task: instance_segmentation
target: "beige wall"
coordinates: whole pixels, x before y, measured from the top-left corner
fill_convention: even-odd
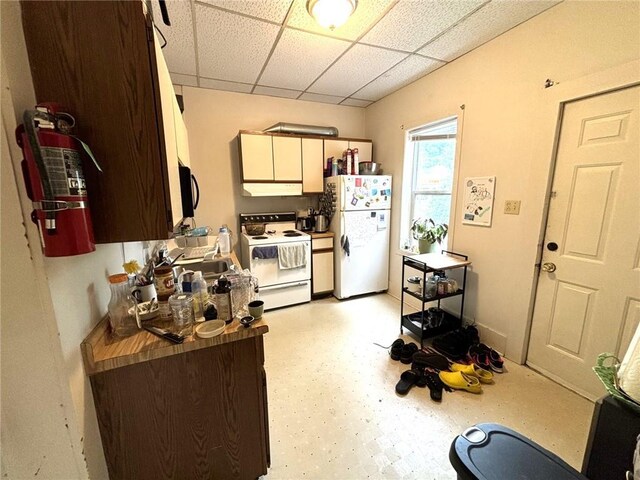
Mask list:
[[[397,254],[400,234],[400,203],[405,129],[461,113],[459,105],[465,104],[458,187],[466,177],[492,175],[497,176],[492,228],[461,225],[460,203],[455,210],[453,248],[470,256],[474,266],[470,275],[465,315],[485,326],[488,340],[506,346],[506,355],[518,362],[523,359],[531,296],[536,273],[535,264],[547,182],[550,168],[550,156],[533,157],[537,119],[544,96],[543,84],[546,78],[564,82],[640,58],[639,2],[583,2],[567,1],[549,10],[431,74],[374,104],[366,109],[366,135],[374,139],[378,157],[385,163],[385,171],[394,175],[390,280],[390,294],[399,296],[401,257]],[[505,199],[522,200],[520,216],[504,215],[502,210]]]
[[[278,122],[334,126],[338,128],[341,136],[364,137],[364,109],[263,96],[217,91],[183,86],[182,90],[185,104],[184,118],[189,135],[191,165],[200,185],[201,202],[196,212],[197,225],[209,225],[215,228],[226,222],[234,232],[234,239],[237,240],[238,214],[301,209],[310,206],[317,207],[317,197],[268,197],[254,198],[241,196],[241,180],[236,137],[239,130],[262,130]]]

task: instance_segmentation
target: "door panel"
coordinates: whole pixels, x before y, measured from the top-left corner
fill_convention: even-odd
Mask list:
[[[557,379],[561,379],[565,385],[593,399],[604,394],[601,384],[591,369],[601,352],[615,352],[622,356],[640,320],[640,271],[638,267],[640,228],[640,196],[637,191],[640,180],[639,117],[640,87],[634,87],[565,104],[560,130],[553,183],[544,243],[555,242],[561,247],[556,251],[544,250],[541,263],[555,264],[555,271],[541,271],[537,289],[527,363]]]
[[[285,137],[272,136],[273,144],[274,179],[277,181],[302,181],[302,156],[301,138]]]
[[[272,137],[267,135],[248,134],[240,133],[240,144],[243,181],[272,181],[274,177],[272,146]]]
[[[303,193],[319,193],[323,192],[324,183],[323,180],[323,139],[312,139],[302,138],[302,162],[303,170],[302,174],[303,188]]]

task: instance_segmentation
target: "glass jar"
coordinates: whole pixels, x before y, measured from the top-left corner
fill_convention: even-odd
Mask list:
[[[437,285],[438,277],[434,275],[433,275],[429,277],[428,277],[425,283],[425,297],[427,298],[431,298],[436,296],[437,292]]]
[[[111,291],[111,297],[108,306],[109,320],[112,333],[119,337],[125,337],[135,334],[138,330],[139,326],[136,317],[136,310],[137,306],[135,301],[131,294],[127,274],[123,273],[109,276],[108,279]]]
[[[171,308],[173,319],[173,332],[187,337],[193,333],[194,316],[193,305],[193,298],[191,294],[185,293],[177,293],[169,297],[169,304]]]

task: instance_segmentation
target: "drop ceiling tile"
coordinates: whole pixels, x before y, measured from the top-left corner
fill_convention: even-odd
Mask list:
[[[480,0],[450,1],[400,0],[383,19],[372,28],[361,40],[364,43],[413,52],[440,33],[453,25],[484,2]]]
[[[323,103],[338,104],[344,99],[344,97],[338,96],[323,95],[311,93],[306,92],[300,98],[300,100],[304,100]]]
[[[530,1],[494,0],[479,10],[449,31],[442,35],[419,51],[419,53],[444,60],[450,61],[467,52],[498,36],[513,27],[525,21],[543,11],[559,3],[558,1]]]
[[[367,30],[384,12],[387,7],[391,4],[393,0],[374,0],[360,1],[354,13],[345,24],[332,31],[319,26],[315,20],[310,16],[306,9],[306,0],[294,0],[290,17],[287,25],[293,27],[312,32],[323,34],[328,36],[350,40],[355,40]]]
[[[198,86],[197,80],[197,76],[186,75],[174,73],[170,73],[171,80],[174,85],[197,86]]]
[[[299,91],[286,89],[276,88],[265,86],[256,86],[253,92],[254,94],[274,96],[278,97],[291,98],[296,99],[303,92]]]
[[[291,4],[293,0],[253,0],[249,1],[245,0],[200,0],[201,2],[248,15],[281,24],[284,20]]]
[[[200,87],[205,88],[228,91],[244,93],[250,93],[254,85],[249,84],[232,82],[225,81],[205,78],[200,77]]]
[[[173,0],[166,3],[169,16],[171,22],[171,26],[167,26],[163,23],[161,13],[157,2],[153,2],[153,15],[156,25],[166,39],[167,44],[162,50],[167,64],[170,71],[185,74],[196,75],[196,64],[191,6],[190,2],[186,2],[177,0]],[[162,41],[160,35],[157,36]]]
[[[196,22],[197,28],[199,72],[201,76],[239,82],[254,83],[263,66],[275,40],[280,28],[276,25],[196,4]]]
[[[357,97],[377,100],[412,82],[443,65],[445,63],[432,60],[416,55],[412,55],[370,83],[354,94]]]
[[[348,96],[405,58],[407,54],[356,44],[315,82],[308,90],[314,93]]]
[[[261,84],[292,89],[304,90],[341,54],[350,46],[350,42],[321,36],[296,30],[286,29],[280,39],[259,82]]]
[[[366,107],[372,103],[374,103],[372,101],[368,100],[362,100],[354,98],[347,98],[340,104],[342,105],[358,107]]]

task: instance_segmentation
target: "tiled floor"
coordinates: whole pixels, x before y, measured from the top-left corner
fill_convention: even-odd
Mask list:
[[[454,437],[471,425],[482,422],[498,422],[516,430],[557,454],[574,467],[580,468],[587,437],[593,405],[588,401],[525,367],[507,361],[508,373],[498,376],[494,385],[487,385],[479,396],[465,392],[445,393],[441,405],[431,401],[427,389],[413,388],[406,397],[399,397],[393,389],[406,365],[391,360],[386,350],[373,344],[389,345],[399,334],[399,301],[385,294],[339,302],[333,298],[265,313],[271,329],[265,337],[266,368],[268,380],[271,451],[271,467],[266,479],[346,479],[383,478],[456,479],[448,459],[449,446]]]

